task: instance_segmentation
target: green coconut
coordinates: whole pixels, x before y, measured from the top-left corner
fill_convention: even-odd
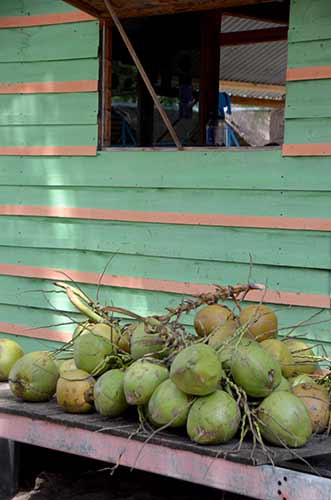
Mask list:
[[[63,408],[65,412],[78,414],[83,413],[87,413],[93,410],[93,393],[95,382],[94,378],[88,373],[80,369],[64,371],[57,382],[56,393],[57,403]]]
[[[57,381],[59,376],[58,370],[51,356],[48,352],[38,351],[26,354],[18,360],[12,368],[9,374],[9,382],[10,388],[14,395],[22,400],[39,402],[44,401],[48,401],[55,394]]]
[[[276,391],[291,391],[291,386],[289,381],[283,376],[282,375],[280,384],[273,390]]]
[[[88,333],[92,333],[96,335],[102,336],[117,346],[120,336],[120,328],[116,325],[111,325],[104,323],[96,323],[86,322],[79,325],[76,329],[73,336],[73,340],[79,337]]]
[[[115,417],[119,416],[127,409],[128,405],[125,397],[123,385],[124,381],[124,372],[119,369],[113,369],[103,374],[97,381],[94,387],[94,401],[96,409],[102,416]]]
[[[100,375],[111,368],[113,360],[110,356],[116,354],[116,348],[112,342],[103,336],[94,334],[90,332],[79,336],[74,343],[74,360],[77,368],[85,371],[94,375]]]
[[[166,354],[165,351],[165,346],[164,342],[158,333],[154,333],[154,327],[160,325],[159,321],[153,318],[149,318],[147,322],[140,322],[135,325],[132,329],[130,339],[130,352],[133,359],[137,360],[149,354],[153,354],[157,356],[162,356],[162,354]]]
[[[148,418],[152,424],[159,427],[160,426],[168,425],[170,427],[179,427],[185,425],[190,407],[191,400],[190,396],[179,390],[173,382],[169,379],[164,381],[156,388],[151,397],[148,404],[147,413]]]
[[[292,390],[294,395],[301,399],[307,410],[311,420],[313,432],[320,433],[325,431],[328,426],[330,415],[330,397],[327,389],[320,385],[315,383],[311,384],[304,384],[296,385]]]
[[[192,440],[200,444],[208,445],[225,443],[234,437],[239,427],[241,415],[238,407],[234,399],[225,391],[218,390],[207,396],[198,398],[193,404],[189,412],[187,423],[187,433]]]
[[[295,372],[295,362],[293,357],[291,353],[286,344],[278,339],[268,339],[261,342],[262,347],[269,351],[273,356],[280,364],[282,372],[282,375],[286,378],[292,377]]]
[[[143,405],[147,403],[155,390],[161,383],[169,377],[169,372],[166,367],[158,363],[148,360],[141,359],[134,362],[125,372],[123,386],[127,403],[131,405]]]
[[[180,390],[188,394],[202,396],[210,394],[216,390],[221,379],[224,375],[220,361],[214,349],[204,344],[196,344],[188,347],[179,352],[172,363],[170,371],[170,378]]]
[[[294,361],[294,371],[293,375],[308,374],[312,374],[317,370],[318,366],[314,358],[314,354],[313,352],[304,341],[297,339],[289,339],[284,340],[285,345],[287,346],[293,357]]]
[[[208,341],[208,345],[216,350],[217,350],[228,340],[233,337],[238,327],[237,322],[233,319],[227,319],[224,323],[216,328],[209,337]]]
[[[281,368],[279,363],[271,354],[255,341],[244,338],[233,350],[231,364],[231,373],[235,383],[243,388],[249,396],[260,398],[268,395],[281,383]]]
[[[12,368],[16,362],[22,357],[23,357],[24,353],[18,343],[12,340],[8,339],[0,339],[0,381],[7,381],[8,379],[9,373]]]
[[[259,426],[262,436],[270,443],[283,446],[294,447],[294,448],[304,446],[309,440],[312,434],[312,426],[309,414],[304,404],[300,399],[290,392],[286,391],[275,391],[266,398],[264,400],[257,409],[257,413],[259,421]]]
[[[303,374],[299,375],[290,379],[290,380],[291,387],[292,389],[298,385],[305,384],[311,385],[315,383],[314,379],[307,374]]]

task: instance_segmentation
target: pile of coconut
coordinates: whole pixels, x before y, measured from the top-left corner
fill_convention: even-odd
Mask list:
[[[146,424],[151,431],[183,427],[192,441],[204,445],[216,445],[228,442],[236,437],[240,444],[250,434],[254,446],[258,443],[265,450],[265,443],[293,448],[304,446],[314,433],[328,432],[330,427],[330,375],[318,373],[318,362],[328,360],[315,355],[313,351],[302,339],[278,336],[278,322],[276,314],[271,308],[261,303],[241,307],[237,297],[245,298],[253,285],[241,285],[236,288],[218,288],[215,293],[184,301],[176,309],[169,309],[167,315],[144,318],[115,307],[101,307],[75,287],[57,283],[86,319],[76,326],[72,341],[53,352],[32,352],[25,355],[15,342],[5,339],[0,340],[0,380],[8,381],[14,396],[25,401],[48,401],[55,395],[57,402],[67,413],[86,413],[95,411],[110,419],[123,415],[132,406],[137,407],[137,421]],[[181,315],[194,311],[194,333],[187,330],[180,321]],[[113,317],[114,312],[125,313],[133,318],[133,322],[124,325]],[[221,299],[234,299],[234,310],[217,302]]]

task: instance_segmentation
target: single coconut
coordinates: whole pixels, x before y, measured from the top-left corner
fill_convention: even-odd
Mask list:
[[[314,373],[317,369],[317,364],[314,358],[314,354],[313,352],[304,341],[297,339],[286,339],[284,342],[287,347],[291,353],[294,360],[294,371],[293,375],[299,375],[303,373],[308,374]]]
[[[268,395],[281,383],[281,369],[280,365],[276,359],[256,341],[244,338],[234,348],[232,352],[231,369],[231,373],[235,383],[243,388],[249,396],[260,398]]]
[[[249,332],[259,343],[269,338],[273,338],[277,337],[278,327],[278,322],[277,317],[273,311],[266,305],[260,304],[254,305],[254,304],[245,308],[240,312],[239,319],[241,326],[247,326]]]
[[[330,398],[327,389],[320,385],[313,383],[312,385],[304,384],[296,385],[292,390],[293,394],[299,398],[305,406],[307,410],[311,420],[313,432],[321,433],[325,431],[328,425],[330,414],[329,407],[330,409]]]
[[[209,337],[208,341],[208,345],[216,350],[218,350],[224,343],[224,342],[233,337],[238,327],[236,320],[232,319],[228,319],[220,326],[215,329]]]
[[[130,352],[133,359],[136,360],[142,358],[147,355],[152,354],[156,356],[162,356],[162,354],[165,354],[165,345],[163,340],[158,333],[154,333],[156,327],[161,325],[159,321],[153,318],[149,318],[144,322],[139,322],[133,327],[130,338]]]
[[[308,442],[312,434],[312,426],[310,418],[304,403],[296,396],[290,392],[286,391],[275,391],[266,398],[260,405],[257,410],[257,414],[259,420],[258,424],[262,435],[266,440],[273,444],[297,448],[303,446]]]
[[[57,383],[56,392],[57,403],[63,408],[65,412],[72,413],[89,413],[93,408],[93,393],[95,381],[93,377],[88,373],[79,369],[74,370],[70,370],[62,373]]]
[[[101,336],[105,338],[110,342],[117,345],[120,337],[120,328],[116,325],[111,325],[104,323],[97,323],[85,322],[79,325],[78,325],[75,331],[73,336],[73,340],[83,335],[90,333]]]
[[[172,363],[170,371],[170,378],[180,390],[188,394],[202,396],[210,394],[216,390],[221,379],[224,375],[220,361],[215,351],[210,347],[204,344],[194,344],[184,349],[178,353]]]
[[[127,409],[128,405],[125,397],[123,383],[124,385],[124,372],[119,369],[113,369],[103,374],[97,381],[94,387],[94,401],[96,409],[102,416],[115,417],[119,416]]]
[[[7,381],[8,379],[9,373],[12,368],[17,361],[22,357],[23,357],[24,353],[18,343],[12,340],[8,339],[0,339],[0,381]]]
[[[135,361],[127,370],[124,375],[124,381],[123,383],[124,391],[127,403],[131,405],[143,405],[147,403],[156,388],[165,380],[169,377],[169,371],[165,366],[150,360],[142,360],[144,359]]]
[[[73,358],[69,358],[71,359],[63,360],[57,360],[56,362],[60,376],[64,371],[74,370],[77,369],[75,362]]]
[[[261,342],[262,347],[269,351],[272,355],[280,364],[283,376],[286,378],[292,377],[295,372],[295,364],[294,359],[291,353],[286,344],[278,339],[268,339]]]
[[[196,313],[194,321],[194,325],[195,329],[199,336],[203,337],[207,336],[224,323],[229,319],[234,319],[234,316],[231,310],[230,310],[224,306],[217,304],[214,304],[205,306]]]
[[[77,368],[92,374],[95,375],[100,375],[112,367],[112,356],[116,354],[116,348],[112,342],[107,338],[103,336],[89,332],[79,336],[74,343],[74,360]]]
[[[189,412],[187,423],[187,433],[192,440],[200,444],[208,445],[225,443],[234,437],[239,427],[241,415],[238,407],[234,399],[225,391],[218,390],[207,396],[198,398],[193,404]]]
[[[40,351],[27,353],[17,361],[12,368],[9,374],[9,382],[10,388],[14,395],[23,400],[34,402],[48,401],[54,394],[56,390],[56,385],[59,375],[58,370],[51,356],[48,352]]]
[[[173,382],[169,379],[167,379],[156,388],[151,397],[148,404],[147,414],[148,418],[152,424],[158,427],[160,426],[179,427],[185,425],[187,418],[191,402],[191,397],[179,390]]]

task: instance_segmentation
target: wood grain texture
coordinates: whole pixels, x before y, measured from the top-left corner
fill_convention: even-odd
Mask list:
[[[285,144],[301,144],[322,145],[322,148],[327,149],[326,145],[330,143],[331,131],[331,118],[325,117],[313,118],[286,119],[285,136]]]
[[[7,216],[1,216],[0,221],[0,232],[6,235],[6,246],[41,248],[53,248],[129,254],[205,260],[248,263],[251,254],[254,263],[281,266],[303,267],[313,269],[330,269],[330,235],[326,232],[297,231],[199,226],[185,226],[162,224],[134,223],[103,221],[64,220]]]
[[[39,84],[49,84],[51,83],[56,90],[58,84],[63,85],[68,82],[89,80],[96,81],[98,78],[98,58],[82,59],[58,61],[13,62],[5,63],[1,63],[1,86],[36,84],[35,81]]]
[[[331,66],[311,66],[313,67],[289,68],[287,71],[287,81],[315,80],[322,79],[331,79]]]
[[[326,39],[322,40],[310,41],[305,42],[289,43],[288,46],[288,66],[290,69],[294,68],[328,66],[330,65],[331,51],[331,39]]]
[[[97,124],[98,103],[98,96],[96,92],[60,93],[24,94],[7,94],[1,95],[0,89],[0,127],[4,126],[9,127],[15,125],[26,127],[26,133],[28,133],[28,127],[32,125],[76,125],[80,126]],[[13,136],[16,131],[12,131]]]
[[[78,11],[73,12],[57,13],[36,15],[28,16],[16,16],[0,17],[0,29],[12,28],[16,28],[36,26],[42,26],[62,24],[71,23],[84,22],[94,20],[94,18],[86,13]]]
[[[53,217],[74,219],[103,220],[167,224],[208,226],[225,227],[242,227],[315,231],[331,231],[331,218],[327,219],[301,218],[262,216],[257,216],[221,214],[184,213],[168,212],[147,212],[136,210],[112,210],[89,208],[73,208],[54,206],[0,205],[0,215],[11,215],[27,217]],[[328,204],[324,214],[331,213],[330,203],[328,198]]]
[[[331,39],[330,38],[331,2],[324,0],[292,0],[291,5],[291,22],[289,30],[289,40],[290,42]]]
[[[196,296],[202,293],[212,293],[216,288],[212,285],[208,285],[201,283],[193,283],[165,280],[159,280],[147,278],[124,276],[117,276],[104,273],[102,282],[104,286],[154,291]],[[69,281],[68,277],[78,283],[85,283],[97,285],[100,278],[99,274],[88,272],[79,272],[74,270],[45,268],[18,265],[0,264],[0,274],[10,276],[15,276],[53,280]],[[330,308],[330,299],[329,295],[319,295],[307,293],[295,293],[291,292],[267,290],[266,292],[254,291],[250,292],[246,299],[248,301],[258,302],[264,297],[265,302],[276,304],[284,304],[296,306]]]
[[[286,108],[286,112],[285,116],[287,119],[298,118],[331,118],[331,103],[329,97],[331,90],[331,79],[324,79],[320,80],[289,82],[287,87]]]
[[[186,190],[191,189],[197,190],[198,196],[208,198],[203,194],[203,190],[220,190],[222,195],[216,203],[222,203],[222,197],[225,190],[233,190],[234,203],[239,203],[236,191],[250,190],[253,197],[256,191],[310,191],[326,192],[331,191],[331,176],[329,160],[321,157],[317,163],[315,158],[283,158],[280,149],[273,151],[232,151],[228,150],[183,152],[179,154],[164,151],[110,152],[99,152],[92,162],[90,158],[7,158],[2,162],[0,172],[0,184],[10,186],[76,187],[89,189],[100,188],[152,188],[156,189],[163,188]],[[281,207],[286,208],[287,204],[283,203],[279,208],[278,215]],[[315,204],[318,208],[318,199]]]
[[[18,94],[53,93],[96,92],[98,88],[98,84],[97,80],[83,80],[79,81],[55,82],[49,82],[9,83],[0,83],[0,94]]]
[[[98,45],[98,23],[94,21],[89,22],[66,24],[50,26],[32,27],[0,30],[0,45],[2,49],[0,52],[0,63],[7,62],[21,62],[51,60],[65,60],[97,57]]]
[[[59,0],[55,1],[51,0],[1,0],[1,15],[5,17],[10,16],[26,16],[46,14],[69,12],[74,12],[77,10],[65,1]]]

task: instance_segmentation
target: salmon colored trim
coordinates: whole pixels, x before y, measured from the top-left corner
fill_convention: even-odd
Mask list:
[[[283,156],[331,156],[331,143],[322,143],[318,144],[284,144],[282,150]]]
[[[0,156],[96,156],[96,146],[0,146]]]
[[[70,341],[72,337],[72,333],[58,331],[46,328],[32,328],[28,326],[13,324],[12,323],[0,322],[0,332],[2,333],[27,337],[30,337],[38,339],[55,341],[60,342],[66,342]]]
[[[287,69],[287,81],[315,80],[320,79],[327,79],[331,78],[331,66],[312,66],[314,67],[292,68]]]
[[[48,25],[55,25],[60,24],[82,22],[96,20],[93,16],[81,11],[77,11],[75,12],[66,12],[62,13],[46,14],[27,16],[14,16],[0,17],[0,29],[23,27],[41,26]]]
[[[104,220],[136,222],[212,226],[237,227],[244,227],[274,229],[305,230],[322,231],[331,231],[331,219],[309,218],[298,218],[255,216],[232,215],[216,214],[199,214],[168,212],[153,212],[97,209],[85,208],[73,208],[41,206],[0,205],[0,215],[29,216],[54,217],[81,219]]]
[[[102,285],[115,287],[172,293],[195,296],[203,293],[207,293],[215,291],[215,287],[210,285],[169,280],[160,280],[156,279],[124,276],[120,276],[105,274],[102,279]],[[43,279],[67,281],[66,275],[76,282],[95,285],[99,283],[100,277],[98,273],[76,271],[72,270],[59,270],[51,268],[21,265],[15,264],[0,264],[0,274],[4,275]],[[265,292],[252,291],[248,294],[247,301],[260,301],[263,295],[265,303],[282,304],[295,306],[314,307],[330,309],[330,298],[326,295],[322,295],[269,290]]]
[[[64,93],[87,92],[93,92],[98,90],[98,80],[82,80],[80,81],[56,82],[33,82],[5,84],[0,84],[0,94],[23,94],[46,93]]]

